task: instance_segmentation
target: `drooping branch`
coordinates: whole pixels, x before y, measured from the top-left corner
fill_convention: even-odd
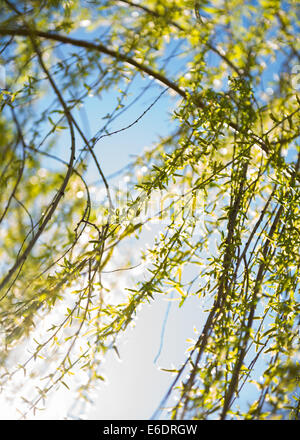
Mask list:
[[[44,231],[52,217],[59,203],[63,196],[73,171],[73,164],[75,160],[75,136],[72,119],[67,106],[58,88],[44,63],[41,53],[35,40],[30,31],[28,31],[28,37],[29,35],[39,60],[40,65],[44,71],[65,113],[69,126],[71,145],[71,151],[68,164],[68,168],[63,181],[52,202],[46,214],[42,218],[37,232],[32,238],[23,252],[16,260],[12,267],[9,270],[6,275],[2,280],[0,284],[0,291],[7,285],[13,275],[24,263],[31,252],[37,241]],[[8,294],[8,290],[1,296],[0,301]]]
[[[183,98],[187,100],[188,96],[187,93],[174,82],[168,79],[167,77],[143,64],[138,62],[131,57],[118,51],[111,49],[100,43],[95,43],[88,41],[71,37],[48,31],[43,31],[35,29],[29,29],[22,27],[16,28],[0,28],[0,35],[15,35],[29,37],[32,35],[49,40],[61,42],[67,44],[92,50],[108,55],[119,61],[127,63],[136,68],[141,72],[156,79],[166,86],[174,91]],[[251,135],[253,143],[257,143],[266,153],[269,153],[269,147],[260,137],[253,133]],[[195,99],[196,105],[200,108],[205,111],[209,110],[208,106],[197,96]],[[234,122],[229,120],[228,125],[235,131],[242,132],[241,128]]]

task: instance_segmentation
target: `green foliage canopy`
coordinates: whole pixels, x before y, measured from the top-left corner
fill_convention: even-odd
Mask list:
[[[173,383],[162,404],[176,391],[179,401],[171,410],[171,417],[185,419],[227,418],[258,419],[281,417],[299,418],[299,399],[296,392],[299,375],[299,334],[297,318],[299,310],[299,234],[300,228],[299,195],[299,69],[299,12],[296,1],[263,0],[254,2],[220,0],[216,2],[183,0],[104,1],[58,0],[17,2],[2,0],[0,8],[1,65],[6,71],[6,83],[0,92],[0,179],[1,267],[0,276],[1,356],[1,380],[4,385],[19,370],[25,370],[36,361],[50,365],[44,385],[27,405],[25,413],[39,407],[40,402],[61,383],[67,386],[67,378],[77,368],[88,372],[88,380],[80,384],[78,391],[83,398],[101,377],[101,362],[108,349],[117,349],[118,338],[133,321],[139,306],[174,289],[181,305],[191,296],[209,299],[210,305],[203,328],[199,328],[184,363],[176,369]],[[174,110],[170,135],[139,156],[131,166],[131,194],[121,191],[122,209],[114,203],[113,190],[103,172],[97,149],[100,138],[114,135],[108,128],[118,113],[127,111],[131,82],[140,77],[180,99]],[[157,217],[169,220],[165,230],[154,246],[140,257],[152,261],[146,279],[125,291],[121,301],[114,303],[110,298],[115,285],[105,286],[102,277],[116,250],[141,234],[151,216],[145,210],[158,193],[165,198],[176,187],[185,191],[162,208]],[[96,134],[89,137],[84,127],[77,119],[77,112],[90,94],[99,95],[118,90],[117,105]],[[54,315],[52,323],[35,343],[32,355],[13,369],[7,366],[11,351],[34,333],[40,321]],[[100,206],[95,204],[87,180],[90,163],[96,168],[105,189],[105,199]],[[244,412],[238,405],[244,387],[255,382],[259,396]],[[204,223],[199,236],[198,229],[200,218],[195,209],[200,203]],[[178,62],[179,71],[167,67],[167,59]],[[262,357],[261,380],[253,372]],[[148,171],[139,177],[136,171],[146,165]],[[142,121],[143,114],[135,121],[118,132]],[[58,164],[53,167],[44,167],[50,159]]]

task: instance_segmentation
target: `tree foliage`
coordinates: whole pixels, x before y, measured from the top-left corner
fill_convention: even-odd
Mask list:
[[[1,303],[1,382],[3,386],[17,374],[37,364],[48,369],[35,397],[24,403],[24,416],[36,408],[61,383],[68,387],[68,377],[77,370],[89,373],[77,388],[81,398],[87,396],[101,375],[102,360],[108,350],[117,350],[118,338],[134,320],[139,306],[173,290],[180,307],[189,297],[206,298],[209,304],[203,327],[198,329],[183,364],[173,371],[174,380],[160,407],[168,406],[169,399],[174,393],[180,398],[170,409],[171,418],[188,419],[230,418],[257,419],[284,417],[299,418],[299,398],[297,394],[299,375],[299,246],[300,217],[299,206],[299,73],[299,12],[297,1],[185,0],[78,0],[24,1],[2,0],[0,9],[1,65],[6,72],[6,82],[1,89],[0,140]],[[99,142],[143,122],[143,118],[166,92],[177,98],[169,134],[135,159],[128,169],[130,175],[129,190],[119,191],[116,206],[114,191],[103,172],[99,151]],[[134,237],[139,238],[153,216],[165,221],[165,229],[153,247],[141,252],[141,261],[150,261],[145,277],[130,287],[123,286],[121,300],[111,299],[122,270],[113,272],[110,283],[103,282],[103,276],[118,249],[131,248]],[[148,88],[161,88],[160,93],[138,118],[126,126],[111,131],[112,122],[129,108],[132,83],[143,78]],[[117,103],[96,133],[89,135],[84,123],[78,119],[79,109],[85,109],[88,95],[101,96],[117,92]],[[91,165],[96,169],[105,191],[101,204],[96,202],[87,178]],[[11,365],[10,358],[15,349],[30,339],[32,353],[18,365]],[[257,399],[245,410],[240,404],[250,383],[257,386]],[[148,209],[158,196],[165,202],[155,214]],[[137,172],[141,167],[148,168],[142,175]],[[125,268],[130,272],[131,258]]]

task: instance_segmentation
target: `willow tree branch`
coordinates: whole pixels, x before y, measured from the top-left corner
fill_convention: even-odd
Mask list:
[[[238,385],[240,372],[246,355],[248,343],[250,336],[250,330],[252,327],[257,303],[257,299],[262,283],[265,272],[268,268],[268,264],[266,261],[269,254],[271,243],[274,233],[275,233],[284,210],[283,203],[279,207],[274,220],[271,226],[262,250],[262,261],[259,266],[254,287],[252,300],[244,335],[239,356],[236,361],[235,365],[233,369],[232,376],[230,383],[224,398],[224,403],[220,418],[221,420],[225,419],[232,402],[233,396]],[[291,178],[291,187],[295,186],[294,185],[297,173],[300,167],[300,151],[299,153],[294,172]]]
[[[129,0],[119,0],[117,1],[136,8],[142,10],[151,15],[156,17],[157,18],[164,18],[161,14],[156,11],[145,6],[134,2]],[[208,42],[204,42],[204,44],[226,62],[227,65],[240,76],[241,74],[239,70],[226,55],[222,53],[215,47],[210,43]],[[188,32],[188,30],[183,27],[176,22],[172,20],[169,24],[181,31]],[[200,15],[196,13],[198,21],[202,24],[199,19]]]
[[[27,29],[27,33],[31,40],[33,46],[38,57],[39,63],[46,75],[64,111],[69,125],[71,142],[71,151],[66,174],[62,183],[54,198],[54,199],[49,208],[48,211],[42,219],[38,230],[34,236],[30,241],[28,245],[21,255],[17,259],[6,275],[0,283],[0,291],[7,285],[13,275],[24,263],[41,235],[51,219],[59,203],[62,198],[73,171],[73,166],[75,158],[75,136],[72,119],[68,108],[60,92],[43,61],[41,53],[35,40],[35,36],[31,34],[31,30]],[[6,297],[9,289],[1,296],[0,300]]]
[[[29,37],[32,36],[43,38],[68,44],[78,47],[82,47],[90,50],[94,50],[110,56],[119,61],[125,62],[136,68],[141,72],[146,74],[154,78],[169,88],[173,90],[184,99],[188,99],[188,94],[174,82],[170,80],[162,74],[150,68],[144,64],[138,62],[131,57],[118,51],[111,49],[100,43],[96,43],[63,35],[56,33],[34,29],[30,29],[22,27],[16,28],[0,28],[0,35],[13,35]],[[269,151],[269,147],[261,138],[253,133],[250,135],[255,143],[257,143],[268,155]],[[196,96],[196,105],[204,111],[209,111],[209,106],[202,102],[200,98]],[[234,122],[229,120],[228,125],[235,131],[241,133],[244,131]]]

